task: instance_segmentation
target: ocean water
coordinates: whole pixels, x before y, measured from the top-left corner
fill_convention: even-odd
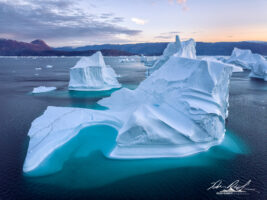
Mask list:
[[[267,123],[267,83],[262,81],[248,79],[248,72],[235,73],[232,78],[230,88],[230,99],[229,116],[226,127],[227,131],[223,143],[212,148],[208,151],[184,158],[160,159],[126,160],[111,160],[105,156],[114,146],[117,133],[114,129],[106,126],[96,126],[83,129],[71,144],[64,145],[62,149],[58,150],[54,156],[64,157],[69,149],[76,145],[77,151],[70,156],[60,172],[42,177],[31,177],[23,174],[22,169],[29,139],[27,133],[33,120],[44,112],[47,106],[62,106],[98,109],[105,109],[95,104],[98,100],[110,95],[114,91],[104,92],[84,92],[68,91],[67,87],[69,78],[68,71],[79,59],[74,57],[55,58],[11,58],[1,57],[0,62],[0,175],[0,199],[152,199],[266,199],[267,173],[267,149],[266,145]],[[126,63],[119,63],[116,57],[104,58],[107,64],[111,65],[120,76],[119,81],[126,87],[133,89],[145,78],[146,70],[142,63],[138,62]],[[211,190],[207,191],[213,181],[222,180],[224,184],[229,184],[236,180],[240,180],[242,184],[251,180],[250,188],[256,189],[244,195],[238,195],[222,196]],[[31,95],[32,88],[42,86],[56,86],[58,90],[47,93]],[[47,69],[45,65],[53,65],[52,69]],[[48,162],[46,167],[53,167]],[[35,70],[41,66],[42,70]]]

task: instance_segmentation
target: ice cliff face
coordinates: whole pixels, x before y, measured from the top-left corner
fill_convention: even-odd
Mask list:
[[[32,175],[43,175],[52,173],[61,169],[64,163],[70,155],[77,153],[78,146],[76,139],[76,145],[71,146],[72,143],[79,135],[80,130],[88,126],[101,125],[107,125],[113,127],[118,130],[117,142],[116,146],[108,156],[112,158],[123,159],[143,158],[176,157],[184,156],[207,150],[212,146],[220,143],[223,139],[225,131],[225,120],[227,116],[228,102],[228,94],[229,82],[232,71],[232,67],[228,65],[218,62],[188,58],[172,55],[174,51],[179,55],[183,54],[176,51],[180,43],[176,43],[168,46],[168,51],[165,52],[165,58],[170,56],[161,66],[161,67],[139,85],[137,89],[131,90],[124,88],[113,93],[110,97],[100,100],[99,104],[109,109],[103,111],[77,108],[48,107],[42,116],[33,121],[32,125],[28,134],[30,138],[29,146],[23,169],[25,173]],[[67,152],[55,158],[61,147],[70,144]],[[193,55],[186,53],[186,55]]]
[[[195,47],[196,45],[194,40],[192,39],[191,39],[187,41],[181,42],[179,36],[176,36],[176,41],[173,43],[169,43],[165,50],[164,51],[162,56],[160,57],[159,58],[149,70],[149,74],[151,74],[155,71],[159,69],[164,63],[166,63],[169,58],[174,55],[174,56],[179,57],[184,57],[189,58],[196,59],[196,51]]]
[[[254,54],[250,51],[252,50],[243,50],[236,48],[234,48],[234,49],[231,56],[226,62],[227,63],[233,64],[242,67],[243,69],[247,69],[249,70],[256,64],[260,61],[266,60],[264,58],[264,57],[258,54]]]
[[[89,57],[84,57],[80,59],[74,67],[70,69],[70,77],[69,88],[70,90],[91,91],[105,90],[109,90],[113,88],[117,88],[121,87],[116,78],[117,76],[113,69],[105,64],[103,57],[101,53],[102,52],[98,52],[93,55]]]

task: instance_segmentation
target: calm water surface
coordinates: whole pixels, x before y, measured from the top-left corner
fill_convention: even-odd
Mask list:
[[[66,162],[61,172],[46,177],[28,177],[23,174],[22,169],[27,150],[28,140],[27,133],[33,120],[42,114],[47,106],[65,106],[101,109],[96,103],[99,99],[110,95],[113,91],[107,92],[68,92],[67,87],[69,79],[68,71],[80,58],[2,58],[0,60],[0,188],[0,199],[150,199],[267,199],[267,142],[266,138],[267,130],[267,83],[262,81],[248,79],[248,72],[234,74],[231,81],[229,117],[227,123],[227,131],[224,142],[220,145],[212,148],[206,152],[183,158],[171,159],[121,160],[111,160],[103,156],[115,145],[116,131],[109,127],[99,126],[83,129],[75,142],[81,144],[80,149],[90,149],[90,156],[79,160],[74,156]],[[140,63],[119,63],[117,58],[105,58],[107,64],[111,65],[120,76],[119,81],[126,87],[133,89],[145,78],[145,67]],[[224,184],[229,184],[237,179],[244,183],[251,179],[250,188],[254,188],[257,192],[252,191],[245,195],[236,195],[224,196],[216,195],[216,191],[206,191],[212,182],[222,179]],[[48,93],[33,95],[29,92],[34,88],[42,85],[47,86],[56,86],[58,90]],[[69,146],[65,145],[58,154],[64,156],[64,152]],[[53,65],[52,69],[47,69],[45,65]],[[41,66],[42,70],[35,70]]]

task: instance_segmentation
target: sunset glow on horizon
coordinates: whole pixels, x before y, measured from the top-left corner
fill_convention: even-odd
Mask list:
[[[16,0],[14,1],[0,0],[0,38],[14,39],[28,42],[35,39],[42,39],[52,46],[77,46],[91,44],[104,44],[108,43],[112,44],[117,43],[121,44],[130,43],[155,42],[166,42],[173,41],[175,35],[179,34],[182,40],[193,38],[197,41],[209,42],[256,41],[267,41],[267,0],[225,0],[221,1],[209,0],[137,0],[133,1],[113,0],[105,0],[101,1],[95,0],[86,1],[86,0],[77,1],[65,0],[46,0],[42,1],[38,0]]]

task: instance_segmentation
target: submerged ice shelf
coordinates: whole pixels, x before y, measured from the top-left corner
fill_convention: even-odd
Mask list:
[[[74,67],[70,69],[70,75],[69,90],[88,91],[98,91],[109,90],[115,88],[120,88],[121,86],[117,80],[117,76],[115,72],[111,67],[106,65],[102,56],[101,52],[98,52],[93,55],[89,57],[84,57],[80,59]]]
[[[53,153],[53,159],[56,160],[65,156],[70,147],[79,146],[78,151],[70,157],[68,159],[59,173],[55,173],[51,176],[45,176],[27,179],[27,181],[37,184],[53,185],[68,189],[87,189],[101,187],[125,179],[135,176],[141,176],[145,174],[174,169],[189,167],[218,167],[219,162],[233,159],[238,154],[244,154],[248,152],[248,149],[244,142],[227,130],[223,142],[219,145],[213,147],[207,152],[179,158],[178,159],[172,158],[143,159],[125,160],[120,160],[108,159],[104,156],[113,148],[116,136],[116,132],[113,128],[101,125],[85,128],[80,131],[78,137],[65,145],[56,152],[58,153]],[[51,161],[46,168],[50,168],[54,165]]]

